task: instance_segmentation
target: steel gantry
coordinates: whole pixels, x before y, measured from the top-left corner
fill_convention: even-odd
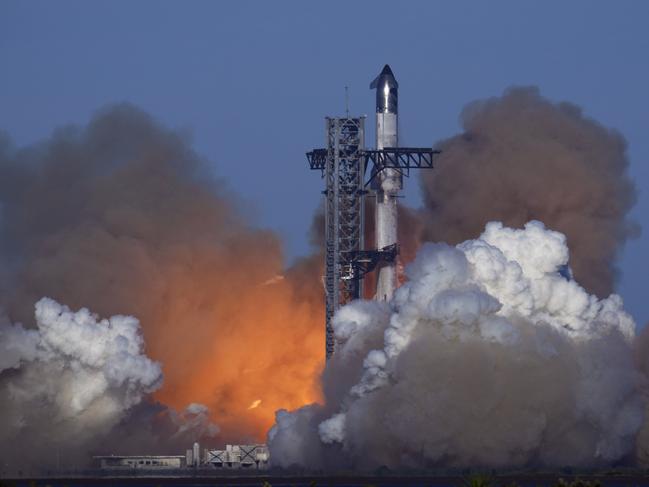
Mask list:
[[[326,311],[326,355],[328,359],[334,353],[334,335],[332,325],[333,314],[342,305],[361,296],[361,281],[354,277],[354,257],[363,247],[363,232],[364,222],[363,199],[364,165],[362,160],[364,152],[364,118],[328,118],[326,120],[326,131],[327,149],[318,151],[321,156],[321,164],[316,168],[313,153],[308,157],[313,169],[321,169],[325,182],[325,274],[324,278]]]
[[[334,352],[335,344],[332,320],[334,313],[342,306],[362,296],[363,277],[383,262],[393,262],[398,254],[398,245],[391,245],[382,249],[365,249],[363,238],[365,220],[363,198],[368,192],[365,187],[384,169],[395,169],[406,176],[411,168],[433,168],[433,156],[439,152],[428,148],[384,148],[380,150],[364,150],[365,117],[326,117],[326,148],[308,152],[307,157],[311,169],[320,170],[325,180],[325,274],[324,278],[326,311],[326,356],[328,360]]]

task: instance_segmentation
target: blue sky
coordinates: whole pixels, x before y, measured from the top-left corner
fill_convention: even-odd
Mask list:
[[[649,302],[646,298],[649,232],[649,60],[649,1],[631,1],[355,2],[270,2],[34,1],[0,0],[0,129],[8,132],[19,146],[47,137],[55,127],[69,123],[85,123],[99,107],[124,100],[138,105],[169,126],[186,131],[198,152],[214,163],[215,171],[246,199],[249,211],[259,224],[276,229],[285,240],[289,260],[309,251],[306,233],[323,186],[318,174],[308,172],[303,152],[323,145],[323,117],[344,112],[344,86],[349,86],[351,112],[371,115],[374,101],[367,85],[385,63],[390,63],[400,83],[400,117],[402,144],[424,146],[457,132],[459,112],[468,101],[500,94],[510,85],[538,85],[546,98],[580,104],[587,115],[621,132],[629,142],[630,171],[641,193],[632,217],[644,227],[642,237],[628,244],[620,262],[623,273],[618,289],[640,325],[649,321]],[[412,205],[420,203],[416,180],[406,182],[407,201]]]

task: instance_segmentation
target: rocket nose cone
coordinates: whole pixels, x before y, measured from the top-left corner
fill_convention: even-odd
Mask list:
[[[394,75],[389,65],[387,64],[386,64],[381,72],[379,76],[383,76],[386,75],[394,77]]]
[[[370,89],[374,89],[379,88],[379,80],[387,80],[392,85],[396,88],[398,88],[398,84],[394,76],[393,72],[388,64],[386,64],[378,76],[374,79],[370,85]]]

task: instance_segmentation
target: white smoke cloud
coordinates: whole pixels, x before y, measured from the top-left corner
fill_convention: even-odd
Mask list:
[[[101,321],[86,309],[74,312],[50,299],[44,297],[36,305],[37,330],[27,330],[20,325],[4,324],[0,326],[0,347],[3,351],[0,373],[10,368],[18,369],[3,382],[4,402],[10,406],[12,421],[2,429],[3,440],[7,440],[29,422],[26,415],[35,408],[29,407],[36,403],[44,406],[53,424],[74,420],[79,435],[92,434],[98,429],[109,428],[119,420],[124,411],[140,402],[144,396],[158,388],[162,381],[161,366],[143,354],[143,342],[137,319],[127,316],[116,316]]]
[[[3,466],[12,469],[39,466],[54,467],[54,452],[64,456],[65,463],[57,462],[62,467],[86,467],[89,455],[93,453],[117,453],[104,448],[119,448],[120,443],[131,443],[145,449],[175,440],[185,446],[188,440],[214,436],[219,429],[210,422],[207,407],[193,403],[179,413],[149,400],[149,395],[161,386],[163,377],[160,364],[147,357],[138,320],[130,316],[114,316],[108,319],[100,319],[85,308],[75,312],[49,298],[43,298],[35,305],[36,330],[25,329],[21,324],[0,323],[0,442],[4,445],[13,445],[13,449],[5,449]],[[137,426],[129,425],[129,415],[134,415]],[[151,431],[154,422],[160,431],[156,433]]]
[[[616,294],[602,300],[588,294],[578,283],[564,276],[569,256],[564,235],[546,229],[541,222],[530,222],[521,230],[505,228],[499,223],[489,223],[481,236],[453,247],[443,244],[425,244],[406,270],[408,280],[396,293],[389,307],[377,302],[355,302],[341,309],[333,321],[338,348],[324,375],[325,405],[278,413],[276,424],[268,435],[274,464],[281,466],[299,465],[316,468],[352,466],[356,468],[435,466],[609,465],[632,453],[636,434],[644,421],[644,404],[640,391],[644,378],[633,366],[631,348],[636,327]]]

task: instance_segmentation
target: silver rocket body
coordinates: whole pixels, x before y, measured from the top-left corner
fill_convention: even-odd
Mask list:
[[[380,249],[397,243],[397,199],[402,188],[402,178],[398,171],[391,169],[384,169],[377,175],[375,188],[376,194],[375,226],[376,242],[376,248]],[[371,83],[370,88],[376,90],[376,146],[379,150],[391,147],[398,147],[398,84],[389,66],[385,65],[378,77]],[[384,264],[378,269],[376,295],[377,300],[390,300],[397,285],[396,261]]]

